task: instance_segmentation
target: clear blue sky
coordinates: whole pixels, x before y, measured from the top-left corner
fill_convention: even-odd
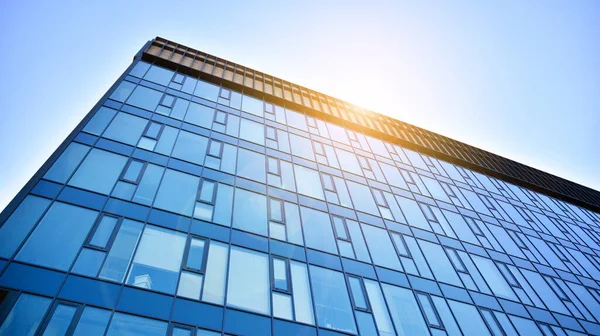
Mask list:
[[[0,2],[0,35],[2,39],[0,60],[0,210],[13,197],[128,65],[143,43],[158,35],[289,80],[516,160],[596,189],[600,189],[600,1],[388,1],[190,1],[99,1],[95,4],[85,1],[6,1]]]

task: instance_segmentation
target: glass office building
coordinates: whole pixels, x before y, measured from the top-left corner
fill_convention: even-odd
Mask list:
[[[160,38],[148,42],[135,57],[131,65],[0,216],[0,335],[381,335],[537,335],[554,336],[600,334],[600,193],[469,146],[268,75]]]

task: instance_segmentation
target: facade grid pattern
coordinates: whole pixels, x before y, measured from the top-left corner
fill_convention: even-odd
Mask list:
[[[478,150],[382,116],[354,112],[338,100],[158,38],[148,43],[121,77],[0,217],[0,335],[381,335],[600,335],[600,213],[473,170],[370,132],[363,132],[345,122],[298,108],[300,104],[441,151],[504,169],[504,160],[478,156]],[[240,90],[167,68],[159,58],[207,73],[256,91]],[[290,104],[255,93],[260,90],[296,103]]]

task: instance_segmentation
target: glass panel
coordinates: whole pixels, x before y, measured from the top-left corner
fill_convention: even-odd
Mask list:
[[[283,224],[273,222],[269,222],[269,229],[270,237],[274,239],[277,239],[285,241],[286,239],[286,226]]]
[[[306,264],[294,261],[290,261],[293,294],[294,300],[294,306],[296,321],[297,321],[309,324],[314,324],[314,320],[309,282]]]
[[[281,200],[278,200],[270,198],[269,200],[270,220],[272,220],[282,222],[284,221],[283,214],[282,209],[283,211],[283,205]]]
[[[124,176],[123,174],[123,179],[134,182],[137,182],[138,178],[140,175],[144,166],[144,163],[139,161],[133,160],[132,160],[126,170]]]
[[[91,245],[103,248],[105,248],[114,230],[114,229],[118,222],[118,218],[110,216],[102,216],[102,218],[96,229],[92,238],[90,241]]]
[[[167,169],[155,200],[154,206],[158,208],[189,216],[191,216],[194,207],[199,181],[198,177],[169,169]]]
[[[379,217],[379,212],[371,193],[369,188],[367,186],[350,181],[347,181],[347,185],[355,208],[360,211],[366,212]]]
[[[349,239],[343,219],[339,217],[333,216],[333,221],[335,228],[336,233],[338,238],[345,239]]]
[[[203,164],[206,151],[208,143],[208,138],[199,135],[184,131],[180,131],[179,135],[175,144],[172,154],[172,156],[176,157],[180,159],[201,165]]]
[[[182,233],[154,226],[148,225],[144,231],[131,268],[128,278],[127,283],[136,286],[148,289],[169,293],[174,293],[185,246],[186,240],[186,235]]]
[[[329,215],[323,212],[304,207],[301,207],[301,213],[302,221],[306,242],[306,246],[327,252],[337,254],[337,250]]]
[[[253,180],[265,183],[265,155],[241,148],[238,151],[237,175]]]
[[[382,286],[390,311],[393,320],[395,324],[396,330],[399,335],[429,335],[429,332],[419,308],[414,298],[412,291],[402,288],[386,284],[382,284]]]
[[[469,335],[491,335],[481,317],[478,313],[477,309],[473,306],[452,300],[447,300],[454,314],[454,315],[464,334]]]
[[[371,254],[374,263],[378,265],[398,270],[402,270],[399,260],[388,233],[386,230],[367,225],[362,224],[363,233]]]
[[[0,257],[10,258],[34,226],[42,214],[48,207],[51,201],[44,198],[28,195],[0,228]]]
[[[331,329],[352,333],[356,333],[356,327],[345,281],[342,273],[310,265],[310,272],[311,282],[313,290],[316,313],[319,326]]]
[[[313,161],[315,160],[312,144],[311,140],[291,133],[289,135],[291,150],[293,155],[297,156]]]
[[[103,137],[134,146],[136,145],[146,127],[148,120],[143,118],[132,115],[127,113],[119,112],[110,124],[104,133]]]
[[[111,312],[107,310],[86,306],[80,318],[77,326],[74,332],[73,336],[103,336],[107,326],[110,318]]]
[[[183,328],[177,327],[173,327],[171,334],[171,336],[188,336],[192,335],[192,333],[190,329]]]
[[[116,100],[120,102],[125,102],[125,101],[129,96],[134,89],[136,85],[130,82],[126,81],[122,81],[112,94],[111,93],[110,99]]]
[[[98,273],[106,255],[106,252],[91,249],[83,248],[72,270],[72,272],[93,277],[96,277]]]
[[[314,170],[300,166],[294,164],[294,170],[297,181],[301,181],[301,183],[298,183],[298,192],[302,194],[322,200],[324,200],[324,196],[318,172]]]
[[[65,335],[68,328],[77,309],[75,306],[60,304],[58,304],[55,309],[50,320],[47,325],[43,334],[44,336],[48,335]]]
[[[174,72],[154,65],[152,65],[149,70],[144,77],[146,80],[160,84],[164,86],[168,86],[173,76]]]
[[[187,258],[186,263],[186,267],[197,270],[202,270],[204,258],[205,248],[205,240],[201,239],[192,238],[191,240]]]
[[[460,279],[447,256],[440,245],[439,245],[422,240],[417,240],[437,280],[458,286],[462,286]]]
[[[493,262],[489,259],[481,257],[475,255],[471,255],[472,260],[474,262],[489,286],[495,295],[514,300],[518,300],[508,284],[503,277]]]
[[[384,299],[378,282],[372,280],[364,279],[365,288],[368,294],[369,301],[373,314],[375,318],[376,324],[381,336],[394,336],[396,335],[394,331]]]
[[[258,116],[263,117],[264,112],[264,108],[263,101],[254,98],[246,95],[242,95],[242,110]]]
[[[97,135],[101,135],[115,115],[117,111],[106,107],[102,106],[94,115],[86,125],[83,130],[86,132]]]
[[[417,298],[419,301],[426,318],[430,325],[441,327],[441,324],[438,318],[434,308],[428,296],[424,294],[418,293]]]
[[[273,258],[273,266],[274,288],[286,291],[288,290],[287,269],[286,261],[282,259],[277,258]]]
[[[19,298],[0,327],[0,335],[25,335],[32,336],[38,327],[52,300],[50,299],[28,294],[21,294]]]
[[[122,181],[118,181],[114,188],[112,192],[112,196],[118,198],[126,199],[127,200],[131,200],[136,188],[136,185],[132,183]]]
[[[91,147],[76,143],[71,143],[54,163],[44,176],[44,178],[61,183],[65,183],[83,159]]]
[[[199,197],[199,200],[210,203],[214,202],[213,201],[213,196],[215,191],[216,185],[216,183],[206,180],[202,181],[201,190]]]
[[[270,314],[270,307],[269,292],[270,294],[268,256],[265,254],[233,246],[231,248],[230,266],[227,291],[227,305],[265,314]]]
[[[93,148],[81,165],[77,170],[69,182],[69,185],[105,194],[109,194],[127,162],[127,158],[123,156]]]
[[[199,274],[183,271],[181,274],[180,280],[177,292],[177,295],[187,297],[192,299],[199,300],[202,286],[203,282],[203,276]]]
[[[136,77],[143,78],[144,75],[150,67],[151,65],[145,62],[139,61],[131,71],[129,74]]]
[[[239,138],[264,146],[265,140],[265,136],[264,125],[255,122],[241,117],[240,124],[240,129]]]
[[[359,329],[359,333],[361,336],[365,335],[366,336],[372,335],[373,336],[377,336],[377,330],[374,323],[373,318],[371,314],[359,311],[355,312],[358,325]]]
[[[219,89],[219,87],[213,84],[200,80],[199,80],[194,91],[194,95],[199,96],[199,97],[213,101],[217,101]]]
[[[204,290],[202,296],[203,301],[209,302],[222,305],[224,300],[225,292],[225,286],[229,249],[227,244],[211,241],[209,249],[206,269]]]
[[[127,104],[139,107],[147,110],[154,111],[162,97],[163,93],[146,87],[141,86],[137,86],[131,95],[127,100]]]
[[[205,203],[203,203],[197,202],[194,209],[194,218],[207,221],[212,221],[214,207]]]
[[[292,304],[291,296],[287,294],[278,293],[273,291],[273,315],[276,317],[291,320],[293,319]]]
[[[235,195],[233,219],[233,227],[266,236],[267,234],[267,203],[266,196],[252,192],[237,188],[236,187]]]
[[[19,253],[16,259],[35,264],[55,268],[60,270],[67,271],[73,262],[79,250],[95,221],[98,212],[58,202],[56,202],[50,208],[47,213],[40,222]]]
[[[220,184],[217,191],[215,209],[213,219],[214,223],[227,226],[231,226],[232,210],[232,204],[233,200],[234,188],[228,185]]]
[[[122,282],[129,265],[133,254],[134,249],[137,244],[139,238],[143,227],[143,223],[126,219],[124,219],[111,248],[99,276],[101,278]]]
[[[162,176],[164,171],[164,167],[157,166],[152,164],[148,164],[145,171],[143,176],[140,182],[133,198],[133,201],[141,203],[147,205],[151,205],[153,201],[155,196]]]
[[[362,282],[361,279],[354,277],[348,277],[350,287],[354,303],[357,308],[365,309],[369,309],[364,294],[362,286]]]
[[[167,331],[167,323],[160,321],[116,312],[113,317],[108,330],[105,336],[120,336],[124,335],[141,336],[143,335],[148,336],[164,336]]]

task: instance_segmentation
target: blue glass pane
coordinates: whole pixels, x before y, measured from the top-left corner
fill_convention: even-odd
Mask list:
[[[362,226],[364,235],[366,241],[372,257],[375,264],[386,267],[398,270],[402,270],[400,263],[395,250],[388,233],[386,230],[363,224]]]
[[[34,226],[42,214],[47,208],[51,201],[43,198],[28,195],[17,208],[4,224],[0,228],[0,257],[10,258]]]
[[[143,78],[144,75],[150,67],[151,65],[145,62],[139,61],[130,72],[130,75],[141,78]]]
[[[309,160],[314,160],[314,154],[313,150],[312,143],[309,139],[299,136],[291,134],[289,136],[292,154]]]
[[[0,335],[33,335],[38,327],[52,300],[50,299],[28,294],[22,294],[19,298],[0,327]]]
[[[265,156],[261,154],[241,148],[238,151],[237,175],[264,183],[266,174],[265,169]]]
[[[127,101],[127,105],[128,104],[135,106],[152,111],[154,111],[163,95],[161,92],[145,87],[141,86],[137,86]]]
[[[108,336],[164,336],[167,331],[167,323],[165,322],[155,320],[131,315],[120,313],[115,313],[110,323],[109,329],[106,334]]]
[[[373,198],[370,190],[367,186],[350,181],[347,181],[347,186],[351,196],[354,206],[357,210],[372,214],[373,215],[379,216],[379,212],[376,204]]]
[[[109,194],[120,175],[127,161],[126,157],[94,148],[77,170],[69,182],[69,185],[105,194]]]
[[[345,281],[342,273],[315,266],[310,266],[310,276],[314,297],[314,301],[318,325],[322,327],[352,333],[356,333],[356,327]]]
[[[138,287],[174,294],[183,256],[186,241],[185,234],[178,232],[154,226],[148,225],[144,231],[139,245],[136,252],[128,278],[127,283]]]
[[[195,163],[200,165],[203,164],[206,151],[208,143],[208,138],[188,132],[184,131],[180,131],[179,136],[175,144],[172,155],[183,160]]]
[[[76,328],[73,335],[76,336],[103,336],[109,321],[111,312],[107,310],[86,306],[80,318]]]
[[[368,335],[377,336],[377,332],[372,315],[361,311],[356,311],[356,316],[359,330],[359,334],[361,335],[370,336]]]
[[[412,291],[402,288],[386,284],[382,284],[383,290],[389,307],[392,320],[394,321],[396,330],[399,335],[429,335],[429,331],[421,314],[420,309],[414,298]]]
[[[227,305],[265,314],[270,314],[270,303],[269,292],[270,294],[268,257],[266,254],[232,246],[231,250],[227,296]]]
[[[90,244],[98,247],[105,248],[109,240],[118,221],[118,218],[110,216],[103,216],[100,222],[99,222],[92,238],[90,241]]]
[[[303,167],[298,165],[294,165],[294,169],[296,180],[300,183],[297,183],[298,192],[302,194],[322,200],[324,200],[324,196],[321,183],[321,180],[318,172],[312,169]]]
[[[463,287],[462,284],[455,270],[447,256],[440,245],[439,245],[422,240],[417,240],[425,256],[429,263],[429,265],[437,280],[443,282]]]
[[[143,79],[160,84],[164,86],[168,86],[175,72],[153,65],[147,72]]]
[[[217,101],[219,91],[219,87],[213,84],[199,80],[196,86],[194,93],[194,95],[213,101]]]
[[[490,335],[490,334],[484,322],[475,307],[471,305],[451,300],[448,300],[449,305],[454,315],[464,334],[469,335]]]
[[[74,260],[76,255],[93,225],[98,212],[58,202],[53,204],[25,244],[17,256],[18,260],[49,267],[65,271],[69,269]]]
[[[190,103],[190,104],[184,119],[185,121],[205,128],[210,129],[213,123],[215,109],[207,106],[195,103]]]
[[[190,245],[186,262],[186,267],[198,270],[202,270],[203,263],[205,250],[205,240],[199,239],[192,239]]]
[[[189,216],[191,216],[194,207],[197,189],[198,189],[199,179],[198,177],[168,169],[167,169],[157,194],[154,206],[158,208]]]
[[[96,277],[104,260],[106,252],[90,249],[84,248],[81,252],[72,270],[72,272],[93,277]]]
[[[120,102],[125,102],[125,101],[129,96],[134,89],[136,85],[132,83],[127,81],[122,81],[119,85],[112,94],[111,93],[110,99],[116,100]]]
[[[131,161],[123,177],[126,180],[136,182],[144,166],[143,162],[132,160],[134,161]]]
[[[331,224],[330,219],[328,214],[323,212],[303,207],[301,207],[301,215],[305,238],[307,246],[313,248],[327,252],[337,254],[337,249]]]
[[[147,120],[127,113],[119,112],[110,124],[104,133],[103,137],[128,144],[132,146],[136,145],[148,122]]]
[[[133,252],[141,233],[144,224],[139,222],[125,219],[122,224],[119,230],[107,257],[99,277],[120,282],[122,281],[129,266]]]
[[[267,203],[266,196],[256,193],[237,188],[236,187],[235,194],[233,221],[233,227],[262,235],[267,235]]]
[[[75,313],[77,308],[74,306],[59,304],[54,311],[50,320],[44,330],[43,336],[60,335],[65,335],[68,328]]]
[[[116,111],[112,109],[102,106],[94,115],[87,124],[83,130],[89,133],[97,135],[101,135],[104,131],[116,113]]]
[[[231,225],[232,205],[233,200],[234,188],[228,185],[223,184],[219,184],[219,186],[217,189],[217,194],[215,203],[215,209],[213,217],[213,222],[222,225],[229,226]]]
[[[262,117],[264,116],[264,108],[263,101],[244,95],[243,94],[242,103],[242,110],[249,113]]]
[[[258,123],[247,119],[241,118],[240,127],[240,133],[239,137],[242,139],[259,144],[264,146],[265,140],[264,125]]]
[[[140,182],[133,198],[133,201],[141,203],[147,205],[151,205],[153,201],[159,186],[160,180],[164,171],[164,167],[157,166],[149,163]]]
[[[65,183],[90,149],[90,147],[77,143],[71,143],[52,166],[44,176],[43,178],[62,183]]]

